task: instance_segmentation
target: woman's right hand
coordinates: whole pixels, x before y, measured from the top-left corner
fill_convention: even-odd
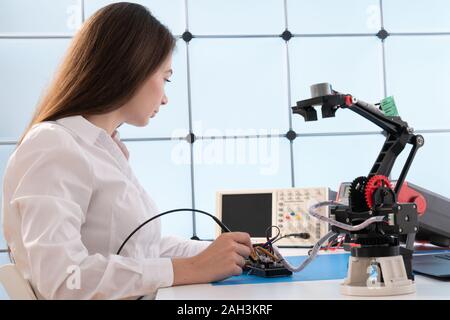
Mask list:
[[[222,280],[230,276],[236,275],[240,275],[245,264],[245,260],[250,255],[252,248],[250,237],[248,233],[238,232],[229,232],[222,234],[202,252],[195,256],[188,258],[176,258],[172,259],[174,274],[174,278],[173,285],[191,284],[198,283],[205,283]]]

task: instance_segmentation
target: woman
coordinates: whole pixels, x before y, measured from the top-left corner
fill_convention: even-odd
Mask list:
[[[55,78],[39,105],[31,122],[9,160],[5,174],[3,192],[4,234],[15,262],[24,277],[29,280],[37,296],[46,299],[123,299],[141,296],[154,297],[158,288],[174,285],[204,283],[240,274],[251,249],[250,235],[243,233],[228,233],[218,237],[212,244],[173,237],[161,237],[159,219],[142,228],[126,245],[119,256],[115,254],[123,241],[139,224],[158,213],[156,206],[137,180],[128,163],[128,151],[118,136],[117,128],[123,123],[144,127],[167,101],[163,86],[172,74],[171,61],[175,40],[169,31],[143,6],[127,3],[117,3],[103,8],[88,20],[75,37]]]

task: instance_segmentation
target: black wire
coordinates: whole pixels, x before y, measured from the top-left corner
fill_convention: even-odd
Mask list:
[[[282,236],[278,238],[273,241],[272,240],[272,244],[284,238],[291,237],[296,237],[304,239],[308,239],[310,238],[310,234],[308,233],[290,233],[292,234],[287,234]]]
[[[217,224],[221,226],[223,232],[231,232],[231,230],[216,217],[211,214],[201,210],[197,209],[186,208],[182,208],[180,209],[175,209],[163,212],[145,221],[141,224],[134,230],[130,234],[124,241],[117,252],[117,255],[119,255],[125,245],[128,241],[134,234],[148,223],[162,216],[170,213],[179,212],[183,212],[187,211],[192,212],[196,212],[204,214],[211,217]],[[144,296],[141,296],[136,299],[141,301]]]
[[[280,228],[277,226],[273,225],[269,227],[265,230],[266,238],[267,242],[261,246],[263,247],[263,248],[267,246],[269,247],[269,251],[271,251],[273,252],[272,244],[274,240],[275,240],[280,236],[281,232]],[[278,231],[277,235],[275,237],[269,238],[269,232],[272,228],[276,228]]]
[[[278,238],[280,236],[281,232],[280,228],[277,226],[273,225],[269,227],[265,230],[267,242],[271,242]],[[269,237],[269,233],[268,235],[269,231],[273,228],[275,228],[279,231],[278,232],[276,236],[271,238],[270,240]]]
[[[139,230],[148,223],[154,220],[155,219],[167,214],[175,212],[180,212],[184,211],[195,212],[201,213],[211,217],[217,224],[221,226],[223,232],[231,232],[231,230],[216,217],[209,213],[201,210],[188,208],[182,208],[180,209],[175,209],[163,212],[147,220],[140,225],[134,230],[130,234],[124,241],[117,252],[117,255],[119,255],[125,245],[132,236]]]

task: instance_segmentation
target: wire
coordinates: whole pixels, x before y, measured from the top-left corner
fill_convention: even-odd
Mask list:
[[[129,235],[124,241],[120,247],[117,252],[117,255],[120,255],[120,253],[125,245],[134,234],[148,223],[162,216],[170,213],[179,212],[196,212],[204,214],[211,217],[217,224],[221,226],[222,230],[226,232],[231,232],[231,230],[216,217],[209,213],[208,212],[197,209],[185,208],[181,208],[179,209],[175,209],[163,212],[145,221],[141,224],[129,234]],[[145,296],[141,296],[136,299],[140,300]]]
[[[339,249],[343,240],[341,234],[336,234],[335,236],[331,237],[328,241],[328,245],[324,248],[320,249],[322,250],[326,250],[324,251]]]
[[[280,237],[273,241],[272,240],[272,244],[284,238],[293,237],[294,237],[305,239],[309,239],[310,238],[310,234],[308,233],[290,233],[292,234],[287,234]]]
[[[267,241],[268,244],[269,242],[271,243],[280,236],[281,232],[280,228],[277,226],[273,225],[269,227],[268,227],[265,232]],[[276,228],[278,232],[276,236],[270,239],[269,238],[269,232],[272,228]]]
[[[201,210],[188,208],[182,208],[180,209],[175,209],[163,212],[145,221],[130,233],[130,234],[124,241],[120,247],[117,252],[117,255],[119,255],[125,245],[134,234],[148,223],[164,215],[175,212],[180,212],[184,211],[195,212],[201,213],[211,217],[222,229],[225,232],[231,232],[231,230],[216,217],[209,213]]]
[[[308,209],[308,213],[317,219],[323,221],[327,222],[342,229],[349,231],[356,231],[361,230],[365,228],[372,223],[384,221],[384,216],[378,216],[368,219],[362,223],[355,226],[352,226],[321,215],[315,210],[321,207],[336,205],[344,205],[335,201],[324,201],[313,205]],[[322,246],[327,240],[332,239],[331,241],[335,241],[339,234],[333,231],[330,231],[315,244],[313,248],[310,252],[308,257],[300,266],[296,267],[292,266],[281,254],[276,246],[272,245],[275,255],[279,258],[281,263],[289,270],[293,272],[300,272],[309,264],[315,259]],[[288,208],[292,212],[296,212],[289,208]]]
[[[280,228],[277,226],[273,225],[269,227],[268,227],[265,232],[266,236],[267,242],[261,245],[262,247],[266,247],[267,245],[270,249],[271,247],[273,242],[279,240],[279,235],[280,237],[281,232]],[[278,231],[277,235],[271,239],[269,239],[269,237],[268,233],[272,228],[276,228]]]
[[[323,243],[327,241],[330,238],[336,235],[336,233],[332,231],[330,231],[315,244],[308,257],[308,258],[301,263],[300,266],[296,267],[292,266],[280,253],[278,248],[274,245],[273,248],[276,255],[280,260],[284,267],[292,272],[299,272],[301,271],[309,264],[315,259]]]
[[[268,256],[269,256],[275,261],[276,261],[279,259],[270,252],[262,247],[258,246],[254,248],[256,249],[254,250],[259,250],[261,251]]]
[[[325,201],[323,202],[319,202],[313,205],[308,209],[308,213],[312,216],[319,220],[324,221],[330,224],[338,227],[345,230],[350,231],[358,231],[364,229],[371,224],[377,222],[381,222],[385,221],[385,216],[378,216],[372,217],[366,220],[362,223],[354,226],[347,224],[339,222],[335,220],[321,215],[317,212],[315,210],[321,207],[327,206],[344,205],[344,204],[334,201]],[[289,208],[288,208],[289,211],[296,212]]]

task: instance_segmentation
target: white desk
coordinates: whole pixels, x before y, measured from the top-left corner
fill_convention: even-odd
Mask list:
[[[165,288],[159,290],[155,299],[164,300],[275,300],[307,300],[312,299],[327,300],[380,299],[384,300],[389,299],[401,300],[420,299],[446,300],[450,299],[450,281],[441,281],[418,275],[415,276],[416,289],[416,293],[405,295],[378,297],[367,297],[345,296],[340,293],[340,285],[344,279],[336,280],[312,281],[300,281],[277,283],[251,284],[234,285],[214,286],[210,284],[189,285]],[[307,249],[281,249],[282,255],[307,255]]]

